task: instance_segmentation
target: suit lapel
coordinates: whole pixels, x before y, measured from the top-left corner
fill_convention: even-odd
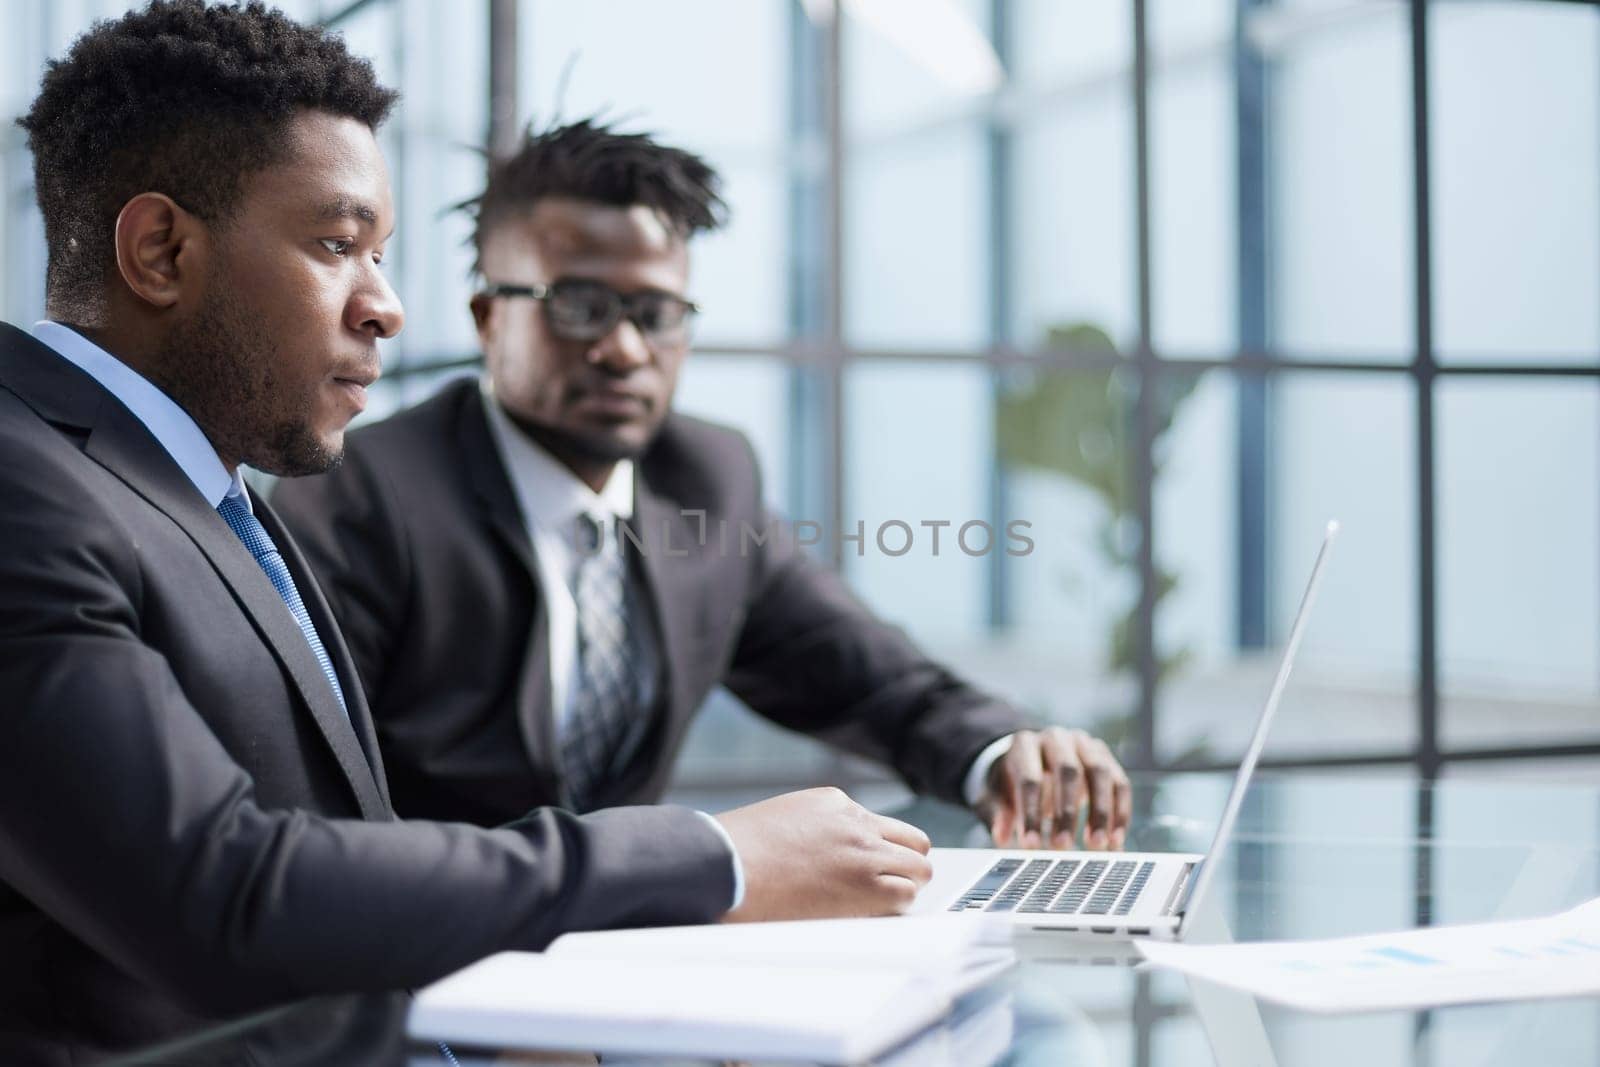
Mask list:
[[[210,562],[291,679],[336,758],[366,817],[388,817],[388,811],[357,739],[304,635],[268,578],[223,518],[208,504],[174,460],[133,414],[87,375],[26,334],[8,326],[0,336],[0,379],[47,420],[88,430],[84,452],[178,525]],[[344,649],[331,624],[318,635],[334,636],[327,647]],[[272,532],[283,550],[286,541],[280,528]],[[353,670],[340,676],[355,679]]]
[[[28,334],[7,323],[0,322],[0,383],[14,393],[43,419],[51,424],[87,430],[95,425],[102,406],[112,399],[91,377]]]
[[[681,507],[657,493],[645,479],[642,465],[636,465],[635,516],[632,525],[642,547],[639,551],[649,601],[662,647],[663,688],[668,697],[667,722],[674,722],[694,711],[681,687],[685,677],[681,666],[689,662],[691,625],[688,609],[703,600],[703,592],[696,589],[695,569],[676,563],[698,546],[701,531],[693,525]]]
[[[139,422],[119,404],[108,404],[86,445],[85,451],[181,527],[215,568],[284,669],[307,707],[368,818],[388,815],[349,720],[341,708],[309,644],[268,577],[225,521],[202,497],[176,464]]]
[[[464,472],[478,501],[480,519],[519,563],[532,605],[532,623],[520,673],[516,703],[519,730],[542,797],[558,796],[560,777],[553,712],[549,650],[548,613],[545,608],[536,554],[501,452],[493,438],[481,392],[476,386],[464,390],[456,440],[461,454],[458,469]]]
[[[508,548],[523,567],[529,580],[537,585],[538,573],[531,542],[499,448],[494,441],[483,406],[485,401],[477,388],[464,390],[457,435],[462,461],[460,468],[468,479],[481,506],[482,517],[498,539]]]
[[[371,786],[385,811],[392,810],[382,760],[373,722],[360,679],[338,626],[313,574],[293,539],[264,500],[257,494],[251,493],[254,512],[279,548],[319,636],[339,678],[348,714],[348,729],[352,727],[364,758],[366,778],[353,766],[345,768],[352,781]],[[328,689],[324,678],[321,689]]]

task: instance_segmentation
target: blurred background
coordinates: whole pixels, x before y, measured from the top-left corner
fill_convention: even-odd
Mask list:
[[[1112,735],[1130,768],[1227,768],[1242,752],[1327,519],[1345,527],[1268,755],[1284,768],[1408,768],[1422,775],[1593,776],[1600,750],[1600,10],[1559,0],[672,0],[289,0],[285,11],[336,28],[405,97],[383,135],[401,218],[385,264],[409,312],[368,417],[416,401],[475,365],[465,220],[447,208],[480,190],[481,146],[513,137],[522,124],[601,115],[703,154],[724,173],[733,224],[695,246],[692,294],[705,308],[679,396],[680,409],[741,427],[755,442],[773,504],[823,529],[818,551],[871,605],[970,677],[1048,719]],[[46,60],[122,2],[0,0],[8,32],[0,42],[0,311],[23,325],[42,315],[45,254],[23,136],[10,120],[28,108]],[[831,781],[892,797],[882,774],[764,725],[723,695],[703,715],[679,774],[678,795],[702,798]]]

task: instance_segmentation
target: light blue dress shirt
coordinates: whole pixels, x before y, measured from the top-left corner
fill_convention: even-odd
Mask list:
[[[250,510],[250,498],[237,471],[229,472],[198,425],[180,406],[146,378],[71,328],[52,321],[39,321],[32,327],[32,336],[91,377],[115,397],[150,431],[214,510],[228,496],[236,496]]]

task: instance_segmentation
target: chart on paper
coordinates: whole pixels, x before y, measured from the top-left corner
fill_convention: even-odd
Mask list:
[[[1505,936],[1492,933],[1481,942],[1456,935],[1430,954],[1395,944],[1372,945],[1342,958],[1337,955],[1319,958],[1286,958],[1278,964],[1284,971],[1303,974],[1345,970],[1358,972],[1435,967],[1467,967],[1495,970],[1513,970],[1521,966],[1547,966],[1552,961],[1587,956],[1591,965],[1600,965],[1600,938],[1566,937],[1549,939],[1534,944],[1507,944]]]
[[[1600,901],[1592,901],[1573,910],[1545,918],[1421,929],[1394,933],[1318,941],[1222,945],[1139,943],[1140,951],[1153,962],[1198,977],[1251,992],[1263,998],[1307,1010],[1327,1012],[1397,1010],[1455,1003],[1600,994]]]

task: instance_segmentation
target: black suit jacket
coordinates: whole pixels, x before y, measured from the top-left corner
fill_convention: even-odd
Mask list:
[[[727,848],[700,816],[680,808],[635,808],[584,817],[544,809],[497,830],[394,819],[368,709],[337,626],[293,540],[259,500],[256,513],[280,547],[341,679],[350,710],[346,720],[301,632],[250,553],[140,422],[92,379],[22,332],[0,323],[0,1063],[79,1062],[102,1052],[161,1039],[212,1017],[314,993],[409,988],[501,948],[538,948],[566,929],[709,919],[724,910],[733,890]]]
[[[349,434],[345,462],[336,472],[280,485],[273,501],[307,553],[340,620],[372,705],[399,812],[493,824],[515,811],[558,799],[545,622],[533,550],[475,381],[465,379],[407,412]],[[642,570],[664,647],[666,682],[648,740],[598,797],[599,804],[652,802],[660,797],[693,714],[719,682],[768,719],[892,766],[917,790],[956,801],[969,763],[988,742],[1024,725],[1014,710],[977,692],[922,655],[899,630],[876,620],[831,572],[797,550],[762,506],[757,464],[747,441],[734,431],[673,414],[637,466],[634,527],[642,546]],[[773,535],[760,544],[744,530]]]

